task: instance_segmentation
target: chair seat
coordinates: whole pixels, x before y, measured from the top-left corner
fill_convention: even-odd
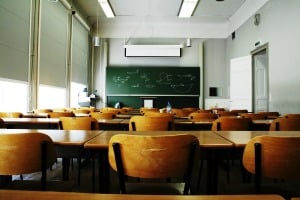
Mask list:
[[[136,182],[138,183],[132,182],[127,182],[126,185],[126,189],[129,194],[149,194],[162,195],[182,195],[184,190],[184,183],[175,183],[155,182]]]

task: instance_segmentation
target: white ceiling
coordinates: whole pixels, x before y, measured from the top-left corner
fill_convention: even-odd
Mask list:
[[[110,19],[106,18],[97,0],[71,0],[72,4],[81,12],[87,22],[91,26],[94,33],[99,35],[104,38],[193,38],[226,38],[269,0],[226,0],[219,2],[215,0],[200,0],[192,18],[178,18],[177,16],[181,4],[181,0],[110,0],[110,3],[117,17]],[[96,30],[98,26],[99,31]]]

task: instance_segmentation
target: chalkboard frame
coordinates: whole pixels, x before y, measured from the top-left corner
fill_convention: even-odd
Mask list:
[[[172,66],[170,67],[166,66],[160,67],[154,66],[109,66],[106,70],[106,92],[107,96],[138,96],[149,95],[153,96],[160,95],[174,95],[185,96],[183,95],[200,96],[200,67],[176,67]]]

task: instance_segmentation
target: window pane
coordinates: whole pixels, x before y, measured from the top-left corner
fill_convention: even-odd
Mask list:
[[[0,109],[1,111],[22,112],[24,113],[28,111],[28,89],[27,91],[28,86],[27,82],[20,81],[16,80],[4,79],[0,79]]]
[[[66,107],[66,89],[61,87],[57,87],[46,85],[39,85],[39,98],[38,102],[39,108],[62,108]]]

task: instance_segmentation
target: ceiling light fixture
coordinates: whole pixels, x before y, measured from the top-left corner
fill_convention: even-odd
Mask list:
[[[191,17],[197,5],[199,0],[183,0],[182,2],[178,16],[178,17],[183,18],[187,18]]]
[[[114,18],[115,16],[115,15],[110,4],[108,0],[98,0],[99,3],[105,14],[107,18]]]

